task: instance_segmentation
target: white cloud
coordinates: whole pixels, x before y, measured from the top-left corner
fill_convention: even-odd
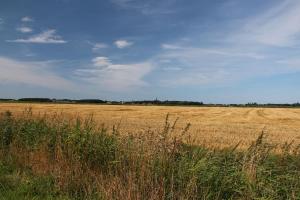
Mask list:
[[[206,44],[214,44],[207,47],[203,47],[196,41],[202,41],[198,32],[186,36],[192,39],[194,43],[190,41],[178,41],[173,44],[167,44],[165,43],[161,45],[162,51],[152,60],[158,60],[162,70],[178,66],[184,68],[179,72],[168,70],[160,74],[156,81],[162,85],[172,86],[185,85],[210,85],[214,86],[229,83],[235,83],[250,78],[263,77],[282,74],[300,72],[300,63],[299,59],[288,59],[296,56],[298,48],[283,48],[281,47],[299,46],[300,42],[300,1],[290,0],[284,0],[273,3],[270,8],[255,16],[227,21],[228,27],[222,27],[222,37],[213,37],[214,35],[221,36],[214,31],[209,30],[206,34],[210,35]],[[161,62],[165,60],[169,62]],[[226,35],[229,32],[230,36]]]
[[[49,70],[49,62],[24,62],[4,57],[0,57],[0,84],[11,83],[15,83],[32,85],[42,87],[63,90],[68,90],[73,88],[73,84],[69,81],[61,77],[54,73]]]
[[[171,63],[173,61],[169,59],[159,59],[158,61],[161,63]]]
[[[163,50],[156,56],[152,60],[162,69],[154,82],[160,83],[161,86],[197,85],[219,85],[239,81],[246,78],[264,75],[276,74],[288,71],[291,69],[284,69],[277,66],[273,66],[271,62],[266,65],[265,63],[270,60],[268,56],[260,53],[253,52],[247,49],[240,49],[236,47],[223,47],[225,48],[218,47],[204,48],[185,45],[180,45],[176,43],[174,44],[162,45]]]
[[[51,29],[49,30],[48,30],[36,35],[34,35],[26,39],[25,39],[7,40],[7,42],[25,43],[33,43],[50,44],[58,44],[67,43],[67,41],[63,40],[61,36],[55,34],[57,30]]]
[[[224,19],[224,23],[220,28],[223,30],[208,30],[204,33],[200,33],[196,31],[186,35],[191,40],[179,40],[178,38],[176,43],[172,44],[165,43],[161,44],[161,51],[154,56],[151,63],[157,63],[161,70],[156,75],[151,77],[151,82],[170,86],[187,85],[210,85],[214,86],[235,83],[250,78],[256,78],[288,73],[300,72],[299,60],[288,60],[289,57],[297,54],[297,49],[285,49],[281,48],[275,49],[276,47],[299,45],[300,39],[300,1],[294,0],[285,0],[280,1],[274,2],[270,8],[255,16],[244,18],[228,18]],[[122,6],[134,6],[135,0],[114,0]],[[275,61],[283,58],[288,59],[284,61]],[[201,40],[206,42],[201,44]],[[207,33],[207,41],[205,40]],[[205,38],[201,38],[204,34]],[[229,36],[231,40],[227,40]],[[226,35],[231,33],[231,36]]]
[[[4,23],[4,22],[3,18],[0,18],[0,25]]]
[[[288,73],[300,72],[300,64],[299,59],[289,59],[297,54],[297,48],[283,48],[281,47],[299,46],[300,42],[300,1],[294,0],[284,0],[275,2],[269,8],[254,16],[243,18],[232,18],[224,20],[226,25],[219,27],[223,30],[208,30],[204,33],[195,32],[185,35],[192,40],[181,40],[177,39],[175,43],[165,43],[161,44],[161,50],[153,59],[162,69],[155,81],[164,85],[172,85],[176,86],[181,85],[211,85],[215,86],[244,80],[248,78],[253,78],[269,76]],[[178,66],[182,68],[181,72],[168,70]],[[203,41],[202,35],[206,36],[207,33],[207,41],[205,41],[205,47],[199,42]],[[223,13],[228,11],[222,9]]]
[[[300,20],[300,1],[290,0],[284,0],[279,3],[263,13],[249,20],[238,35],[234,35],[233,40],[238,39],[242,41],[257,42],[261,44],[276,46],[291,46],[296,44],[299,42],[300,30],[299,22]]]
[[[131,9],[141,13],[145,15],[160,15],[171,14],[176,12],[174,8],[173,7],[176,1],[177,0],[157,1],[152,1],[134,0],[109,0],[113,3],[121,8],[126,9]]]
[[[132,64],[113,64],[108,57],[97,57],[92,60],[93,65],[89,68],[76,70],[75,74],[81,79],[90,83],[91,83],[99,89],[103,90],[114,91],[118,91],[129,90],[147,85],[147,84],[143,79],[148,73],[152,71],[153,65],[149,62],[138,63]]]
[[[94,57],[96,58],[92,59],[93,65],[97,67],[106,67],[112,64],[111,63],[111,62],[109,58],[105,57]]]
[[[298,58],[290,58],[292,59],[279,60],[275,62],[278,63],[280,65],[286,67],[284,68],[300,69],[300,59]]]
[[[183,46],[168,44],[164,44],[163,43],[162,48],[166,50],[164,54],[163,53],[164,57],[168,57],[189,58],[196,58],[199,56],[207,55],[211,55],[227,57],[232,57],[232,58],[236,57],[256,59],[264,59],[265,57],[264,55],[253,52],[245,52],[240,49],[228,48],[205,48],[197,47]]]
[[[174,67],[170,66],[168,67],[164,67],[163,70],[166,71],[179,71],[184,70],[180,67]]]
[[[177,49],[181,49],[181,47],[175,45],[167,44],[163,44],[160,46],[164,49],[169,49],[173,50]]]
[[[21,18],[21,21],[24,22],[30,22],[34,21],[33,18],[32,18],[28,16],[25,16]]]
[[[181,73],[175,77],[177,78],[172,77],[166,78],[159,81],[160,85],[162,86],[177,87],[175,86],[190,85],[188,86],[195,85],[205,85],[212,84],[216,85],[219,84],[223,84],[226,82],[233,81],[231,80],[230,79],[230,75],[222,70],[217,70],[213,72],[215,73],[193,70],[195,71],[187,71],[179,72]],[[229,80],[224,80],[227,79]]]
[[[20,28],[19,26],[16,30],[23,33],[31,33],[33,31],[30,27],[22,26]]]
[[[119,48],[122,49],[130,46],[134,44],[133,43],[126,40],[118,40],[113,43]]]
[[[95,44],[91,43],[89,43],[93,46],[92,49],[94,51],[99,51],[97,50],[108,48],[108,45],[103,43],[93,43]]]
[[[133,2],[136,0],[111,0],[111,2],[117,5],[123,7],[127,7],[131,5],[129,4]]]
[[[215,55],[229,57],[242,57],[256,59],[263,59],[266,57],[263,55],[251,52],[244,52],[240,49],[228,48],[206,48],[196,47],[186,46],[182,46],[175,44],[163,44],[161,45],[162,49],[167,50],[168,54],[172,55],[173,54],[177,54],[177,56],[181,57],[185,56],[186,57],[194,57],[198,55],[208,54],[209,55]]]

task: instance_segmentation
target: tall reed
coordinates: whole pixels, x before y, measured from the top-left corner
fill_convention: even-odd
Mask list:
[[[169,199],[300,199],[300,163],[299,148],[291,144],[284,145],[280,154],[274,154],[274,145],[269,144],[264,133],[245,151],[238,150],[237,145],[227,149],[212,149],[202,146],[195,146],[188,133],[189,124],[178,132],[176,128],[177,119],[171,121],[168,115],[163,126],[160,130],[146,130],[141,133],[121,133],[117,126],[110,130],[94,121],[92,116],[84,119],[67,117],[63,114],[47,115],[34,115],[31,109],[27,109],[21,116],[15,116],[9,111],[0,115],[0,194],[7,199],[25,198],[30,199]]]

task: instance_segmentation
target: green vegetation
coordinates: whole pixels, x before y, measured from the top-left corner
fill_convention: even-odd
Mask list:
[[[282,152],[273,153],[274,145],[268,143],[263,133],[245,152],[238,151],[236,147],[225,149],[211,149],[204,147],[192,145],[188,133],[189,125],[182,129],[181,133],[175,133],[176,119],[172,124],[168,116],[161,130],[148,130],[143,133],[136,134],[120,133],[117,126],[110,130],[103,126],[99,126],[94,122],[92,117],[84,119],[72,119],[59,115],[43,115],[35,116],[29,108],[20,116],[15,116],[9,112],[1,114],[0,119],[0,198],[5,199],[300,199],[300,152],[299,148],[290,144],[283,145]]]

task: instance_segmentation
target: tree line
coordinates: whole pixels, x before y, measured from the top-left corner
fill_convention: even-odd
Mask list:
[[[188,101],[166,100],[157,100],[159,99],[151,100],[141,100],[135,101],[137,100],[127,101],[112,101],[97,99],[66,99],[44,98],[24,98],[16,99],[0,98],[1,103],[2,102],[26,102],[31,103],[29,102],[36,103],[59,103],[82,104],[102,104],[125,105],[166,105],[173,106],[171,105],[177,106],[175,105],[181,106],[179,105],[186,106],[200,106],[223,107],[300,107],[300,102],[289,104],[288,103],[282,104],[270,103],[262,104],[254,102],[243,104],[218,104],[204,103],[201,101]]]

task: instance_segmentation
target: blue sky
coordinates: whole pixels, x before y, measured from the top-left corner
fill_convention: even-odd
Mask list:
[[[291,103],[300,101],[300,39],[300,0],[223,0],[87,0],[51,0],[46,1],[30,0],[23,1],[15,0],[2,0],[0,4],[0,98],[41,97],[64,98],[95,98],[117,100],[129,100],[158,99],[203,101],[207,103],[245,103],[249,102],[274,103]]]

